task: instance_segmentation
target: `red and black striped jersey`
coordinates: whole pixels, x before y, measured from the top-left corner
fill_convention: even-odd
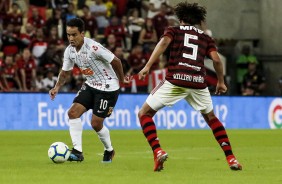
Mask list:
[[[169,49],[170,54],[168,62],[168,71],[166,79],[173,84],[178,86],[190,88],[201,89],[207,87],[205,80],[206,70],[204,66],[204,60],[207,55],[209,57],[211,51],[217,51],[217,49],[214,41],[211,37],[207,35],[201,30],[193,26],[186,25],[180,26],[168,27],[165,31],[163,36],[168,36],[172,40]]]

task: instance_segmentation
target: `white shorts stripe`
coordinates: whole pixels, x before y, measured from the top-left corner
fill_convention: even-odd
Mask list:
[[[153,94],[164,84],[165,80],[161,81],[151,92],[151,94]]]

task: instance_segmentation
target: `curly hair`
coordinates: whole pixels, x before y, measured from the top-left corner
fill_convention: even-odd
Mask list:
[[[187,2],[182,2],[176,5],[174,9],[174,11],[179,20],[180,21],[184,21],[182,22],[187,23],[193,25],[201,24],[202,21],[205,21],[206,15],[207,13],[206,8],[199,5],[197,4],[199,3],[189,3],[186,1]]]

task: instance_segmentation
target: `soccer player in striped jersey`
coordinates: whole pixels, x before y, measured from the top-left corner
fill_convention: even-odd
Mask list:
[[[151,93],[146,100],[139,112],[138,115],[143,132],[153,151],[155,164],[154,171],[160,171],[164,168],[163,163],[168,159],[168,154],[161,148],[154,121],[152,119],[156,112],[165,106],[170,106],[182,99],[186,100],[194,109],[200,111],[205,120],[212,131],[216,139],[223,151],[230,168],[233,170],[240,170],[243,168],[236,159],[232,151],[231,145],[225,129],[223,125],[214,113],[213,106],[210,93],[205,82],[205,77],[206,71],[204,65],[204,59],[206,56],[212,59],[215,70],[217,75],[218,81],[216,88],[216,94],[226,93],[227,89],[224,83],[223,68],[214,40],[196,27],[205,21],[206,13],[206,9],[200,6],[196,3],[181,2],[175,6],[175,13],[180,22],[180,26],[169,27],[166,29],[145,67],[139,73],[139,78],[142,79],[148,74],[150,69],[153,64],[165,50],[169,47],[170,53],[168,64],[168,71],[165,80],[160,83]]]
[[[85,32],[84,27],[84,22],[79,18],[75,18],[68,21],[66,30],[68,39],[71,44],[65,49],[62,69],[59,74],[57,83],[55,85],[49,92],[52,101],[56,96],[60,89],[65,83],[69,77],[75,64],[79,67],[86,80],[85,84],[81,87],[73,101],[73,103],[68,112],[69,120],[69,130],[73,145],[72,151],[68,160],[71,161],[83,161],[84,157],[82,153],[82,123],[80,118],[82,114],[92,108],[92,115],[91,124],[104,146],[104,154],[102,162],[107,163],[112,162],[115,153],[111,143],[109,129],[105,126],[103,124],[104,119],[110,116],[117,101],[119,93],[120,83],[129,83],[129,78],[124,76],[122,65],[120,60],[114,54],[97,42],[91,39],[84,37]]]

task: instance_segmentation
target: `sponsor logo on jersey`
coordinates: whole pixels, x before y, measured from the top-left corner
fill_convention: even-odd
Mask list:
[[[80,69],[82,74],[87,76],[88,75],[94,75],[94,71],[90,68],[82,69],[83,68]]]
[[[107,71],[105,70],[107,69],[103,69],[104,75],[110,80],[113,78],[111,77],[110,77]]]
[[[197,71],[200,71],[201,69],[201,67],[196,66],[188,64],[188,63],[179,62],[179,64],[177,65],[185,66],[193,69]]]
[[[186,74],[175,73],[177,74],[173,74],[173,79],[182,80],[192,82],[200,83],[204,83],[204,78],[202,76],[198,75],[194,76]]]
[[[102,86],[102,83],[96,82],[91,83],[94,85],[92,86]]]

